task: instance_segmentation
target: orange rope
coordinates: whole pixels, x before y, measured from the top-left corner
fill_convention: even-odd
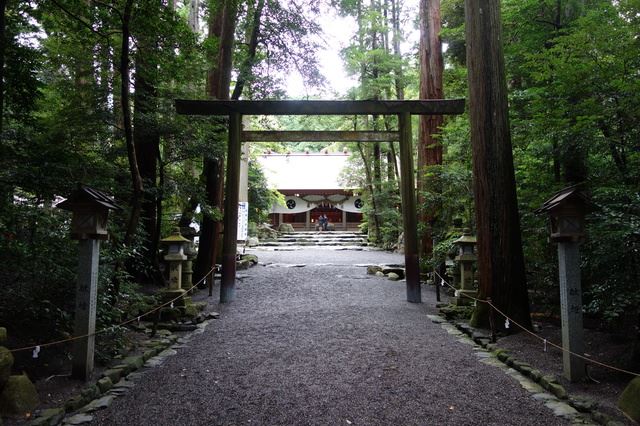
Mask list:
[[[465,293],[461,293],[461,295],[477,302],[489,304],[488,305],[493,309],[512,323],[514,324],[535,338],[560,350],[563,352],[567,352],[573,356],[580,358],[588,362],[605,368],[635,376],[640,377],[640,374],[603,363],[585,356],[566,349],[559,345],[541,337],[521,325],[517,322],[506,315],[491,302],[486,300],[482,300],[469,295]],[[457,292],[457,289],[448,282],[436,271],[433,272],[442,280],[442,282]]]
[[[13,353],[29,350],[57,345],[85,338],[92,337],[105,333],[111,329],[129,324],[151,314],[176,301],[185,295],[180,295],[166,302],[143,314],[136,317],[111,326],[94,332],[92,333],[79,336],[74,336],[66,339],[35,345],[18,348],[9,350]],[[192,290],[204,281],[208,276],[214,272],[215,267],[206,274],[195,284],[184,292],[187,293]]]

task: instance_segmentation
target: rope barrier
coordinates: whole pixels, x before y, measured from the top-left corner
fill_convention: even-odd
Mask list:
[[[509,317],[492,303],[491,301],[479,299],[464,293],[458,293],[465,297],[466,297],[476,302],[484,303],[490,306],[494,310],[505,318],[510,323],[512,323],[533,337],[543,342],[545,352],[548,345],[574,356],[584,360],[588,362],[608,369],[638,377],[640,377],[640,373],[637,373],[606,364],[585,356],[566,349],[565,348],[538,335],[521,325],[516,321]],[[441,276],[437,271],[433,272],[440,278],[443,285],[445,284],[455,291],[459,291]]]
[[[9,350],[9,352],[14,353],[30,350],[35,350],[34,355],[40,352],[40,348],[49,347],[82,339],[84,338],[93,337],[107,332],[118,327],[124,326],[147,316],[169,305],[171,305],[176,301],[185,295],[180,295],[162,304],[143,314],[136,317],[91,333],[79,336],[75,336],[68,338],[51,342],[35,345],[27,346]],[[210,271],[206,274],[194,285],[184,292],[187,293],[195,288],[203,282],[209,275],[213,274],[216,269],[215,265]]]

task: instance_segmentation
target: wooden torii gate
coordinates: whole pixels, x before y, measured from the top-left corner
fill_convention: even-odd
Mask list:
[[[461,114],[464,110],[464,99],[450,100],[409,100],[387,101],[366,100],[360,101],[301,101],[297,100],[267,101],[176,100],[176,109],[179,114],[229,116],[229,125],[227,163],[223,227],[224,225],[220,303],[233,301],[235,294],[237,239],[237,226],[241,144],[245,141],[357,141],[365,142],[400,141],[401,193],[403,215],[407,298],[408,302],[421,303],[417,225],[411,115],[444,115]],[[398,132],[340,131],[248,132],[242,130],[242,115],[398,115],[399,128]]]

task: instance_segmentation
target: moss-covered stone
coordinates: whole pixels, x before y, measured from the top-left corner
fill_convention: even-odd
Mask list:
[[[557,384],[557,379],[553,376],[547,375],[545,375],[540,378],[539,382],[545,389],[550,390],[549,388],[551,384]]]
[[[0,345],[6,343],[6,342],[8,338],[7,329],[4,327],[0,327]]]
[[[510,358],[510,354],[506,351],[502,350],[500,350],[496,352],[496,355],[499,360],[503,362],[505,362]]]
[[[113,383],[117,383],[124,374],[124,370],[117,368],[114,368],[103,371],[103,375],[104,377],[108,377],[112,382]]]
[[[95,398],[100,395],[100,392],[98,386],[94,384],[95,385],[90,385],[84,388],[80,391],[83,398],[90,400]]]
[[[26,375],[17,375],[15,376],[10,376],[6,383],[4,388],[0,394],[0,414],[7,416],[22,416],[35,410],[39,403],[39,398],[35,387]]]
[[[640,377],[636,377],[627,386],[619,398],[618,403],[618,407],[629,417],[635,421],[640,423]]]
[[[382,272],[382,267],[381,267],[377,265],[371,265],[367,266],[367,274],[372,275],[376,275],[377,272]]]
[[[548,387],[547,389],[554,395],[559,399],[567,399],[568,395],[566,389],[561,385],[557,383],[549,383]]]
[[[542,373],[538,370],[536,369],[532,369],[529,375],[534,381],[538,382],[540,381],[542,377]]]
[[[113,387],[113,383],[111,379],[108,377],[104,377],[99,380],[98,380],[96,384],[100,391],[100,393],[104,393],[106,392]]]
[[[278,232],[287,234],[290,233],[294,233],[294,229],[292,225],[288,223],[281,223],[278,228]]]
[[[14,361],[13,355],[11,353],[8,349],[4,347],[0,347],[0,391],[6,383],[9,378],[11,374],[11,369],[13,365]]]
[[[192,318],[196,316],[199,312],[197,308],[194,304],[187,304],[184,308],[184,315],[187,317]]]
[[[38,417],[32,420],[29,424],[29,426],[55,426],[60,424],[65,414],[64,409],[60,408],[53,408],[42,411]]]
[[[180,309],[176,307],[177,308],[162,308],[160,311],[160,320],[163,321],[177,321],[181,318],[182,314],[181,310]]]
[[[65,402],[64,407],[65,411],[68,413],[73,412],[84,406],[88,402],[83,396],[79,395],[78,395],[71,398]]]
[[[142,358],[146,361],[153,357],[158,353],[157,351],[153,349],[148,349],[150,350],[145,351],[142,356],[144,357]]]
[[[142,356],[132,356],[125,358],[122,363],[128,366],[130,366],[131,371],[137,370],[137,369],[141,368],[144,364],[144,360]]]

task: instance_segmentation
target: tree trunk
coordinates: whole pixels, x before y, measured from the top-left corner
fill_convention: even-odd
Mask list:
[[[159,240],[157,229],[158,213],[157,209],[158,193],[158,161],[160,150],[160,138],[155,120],[156,108],[156,83],[157,79],[152,57],[155,53],[155,40],[143,40],[148,37],[138,37],[138,44],[144,47],[137,52],[135,66],[134,99],[133,136],[140,175],[145,189],[142,202],[140,219],[144,234],[146,257],[154,268],[158,266],[157,256]],[[138,279],[145,279],[140,275]]]
[[[4,109],[4,75],[6,35],[5,34],[6,0],[0,0],[0,154],[4,150],[2,140]]]
[[[438,209],[436,205],[426,206],[424,195],[426,191],[441,192],[439,187],[428,188],[426,173],[429,166],[442,164],[443,149],[438,136],[443,123],[443,116],[439,115],[424,116],[420,116],[418,152],[418,202],[420,206],[419,220],[422,225],[423,232],[420,237],[419,250],[422,258],[427,259],[432,256],[433,248],[433,235],[432,228]],[[444,98],[443,89],[443,74],[444,68],[440,35],[441,28],[440,5],[440,0],[420,0],[420,99],[440,99]]]
[[[374,222],[374,239],[377,243],[380,239],[380,228],[379,217],[374,188],[371,170],[369,163],[367,160],[367,156],[362,146],[362,142],[357,142],[357,146],[362,160],[364,165],[366,182],[368,188],[371,195],[372,206],[373,214],[372,214]]]
[[[130,56],[129,45],[131,33],[130,28],[133,0],[127,0],[124,8],[122,21],[122,37],[120,66],[121,82],[121,101],[124,130],[131,179],[132,191],[131,211],[124,240],[126,246],[130,245],[136,232],[141,212],[141,207],[144,188],[138,166],[138,162],[132,130],[132,123],[129,97],[130,71],[129,58]]]
[[[392,36],[393,51],[397,64],[394,70],[395,78],[396,98],[400,100],[404,100],[404,86],[402,64],[402,58],[400,44],[401,40],[400,23],[400,9],[398,4],[398,0],[391,0],[392,18],[393,38]]]
[[[207,93],[209,97],[217,99],[229,99],[229,87],[231,79],[233,46],[237,14],[237,0],[223,0],[218,2],[218,6],[212,13],[209,24],[209,37],[219,39],[219,48],[217,56],[211,59],[212,66],[207,77]],[[220,222],[204,214],[200,238],[200,244],[194,270],[194,278],[196,282],[203,278],[213,267],[217,253],[217,243],[220,232]],[[216,207],[222,211],[223,207],[223,199],[222,195],[224,191],[223,178],[224,161],[220,158],[211,158],[205,157],[202,176],[206,187],[207,205]]]
[[[502,44],[499,0],[489,0],[485,1],[465,0],[465,6],[468,76],[474,180],[474,189],[478,246],[478,267],[480,275],[480,298],[484,300],[490,297],[497,308],[523,326],[530,329],[531,325],[519,220],[508,113],[507,92]],[[481,309],[477,309],[472,320],[475,326],[488,325],[488,315],[482,315]],[[504,318],[496,315],[498,326],[504,324]],[[477,305],[487,307],[482,302]]]
[[[231,98],[235,100],[239,99],[245,85],[252,71],[252,68],[255,63],[255,60],[260,33],[260,26],[263,8],[265,3],[264,0],[258,0],[254,13],[251,34],[248,41],[248,54],[240,68],[238,78]]]

